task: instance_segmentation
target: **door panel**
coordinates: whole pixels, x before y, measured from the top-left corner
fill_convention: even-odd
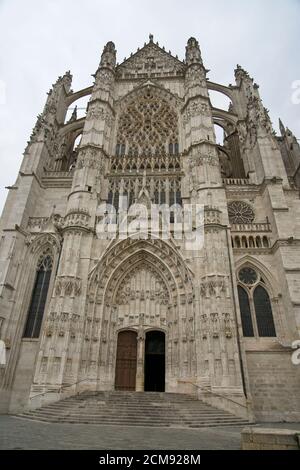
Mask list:
[[[165,392],[165,334],[159,331],[151,331],[146,334],[145,353],[145,373],[144,390],[148,391]]]
[[[137,333],[132,331],[124,331],[119,333],[118,337],[116,366],[115,387],[116,390],[135,391],[136,385],[137,352]]]

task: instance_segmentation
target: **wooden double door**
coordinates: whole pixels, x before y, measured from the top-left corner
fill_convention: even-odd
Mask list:
[[[144,377],[145,391],[165,391],[165,334],[159,331],[151,331],[146,334],[144,353],[145,351],[144,364]],[[118,333],[115,381],[115,390],[136,391],[137,357],[137,333],[129,330]]]

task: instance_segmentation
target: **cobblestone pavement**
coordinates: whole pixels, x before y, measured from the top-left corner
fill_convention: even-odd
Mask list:
[[[59,424],[35,422],[29,420],[1,415],[0,420],[0,449],[78,449],[117,450],[148,449],[199,450],[240,449],[240,434],[242,427],[227,427],[192,429],[132,427],[118,427],[112,426]]]

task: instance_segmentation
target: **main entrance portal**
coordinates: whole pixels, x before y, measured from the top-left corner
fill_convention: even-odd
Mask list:
[[[165,333],[158,331],[151,331],[146,334],[145,349],[145,370],[144,391],[156,391],[165,392]]]
[[[131,391],[135,391],[136,387],[136,379],[137,357],[137,333],[133,331],[123,331],[118,334],[117,351],[116,369],[115,382],[115,390]]]
[[[122,331],[118,334],[115,381],[115,389],[123,391],[133,391],[137,390],[165,392],[165,334],[160,331],[151,331],[146,333],[145,338],[145,343],[139,345],[143,348],[138,350],[137,333],[128,329],[127,331]],[[144,360],[140,363],[137,372],[137,356],[144,351]],[[139,388],[139,382],[142,386],[142,382],[137,381],[137,376],[141,378],[141,371],[144,376],[144,388]]]

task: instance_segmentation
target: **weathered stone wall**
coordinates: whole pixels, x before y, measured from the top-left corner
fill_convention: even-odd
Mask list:
[[[291,358],[292,350],[285,351],[248,351],[246,355],[247,357],[247,367],[249,376],[251,393],[253,401],[254,412],[257,420],[261,421],[278,422],[283,420],[289,422],[300,421],[300,366],[293,365]]]
[[[244,428],[241,434],[241,446],[242,450],[300,450],[300,429],[298,432],[294,430],[283,429],[261,428],[249,428]]]

